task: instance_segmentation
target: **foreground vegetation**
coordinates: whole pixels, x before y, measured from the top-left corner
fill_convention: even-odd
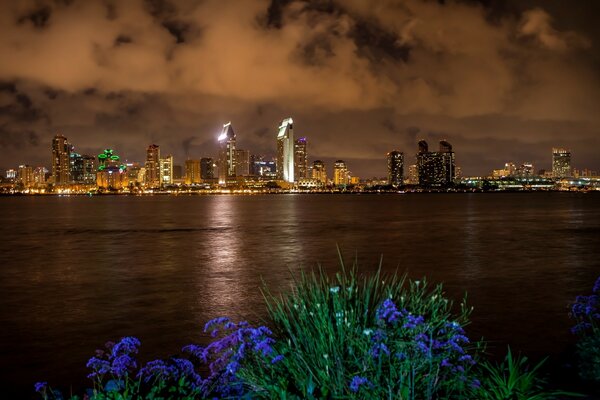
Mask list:
[[[365,277],[358,277],[355,264],[348,272],[342,262],[341,271],[332,279],[321,271],[301,275],[293,291],[277,296],[265,289],[264,295],[269,318],[268,327],[218,318],[207,323],[204,329],[214,339],[208,346],[190,345],[183,348],[181,357],[154,361],[139,366],[136,356],[140,347],[139,339],[127,336],[116,343],[110,343],[87,362],[93,387],[81,396],[74,395],[70,399],[192,399],[215,398],[314,399],[328,398],[343,399],[559,399],[578,395],[545,389],[546,383],[540,374],[541,363],[530,367],[526,358],[508,351],[504,362],[495,363],[485,360],[483,343],[470,340],[465,331],[471,310],[464,300],[456,307],[446,298],[441,285],[432,286],[425,281],[411,281],[397,275],[376,274]],[[579,297],[573,308],[573,317],[578,321],[574,331],[580,336],[579,349],[583,378],[600,382],[600,339],[598,325],[600,318],[600,278],[590,296]],[[39,382],[34,389],[45,399],[58,399],[63,397],[44,382]]]

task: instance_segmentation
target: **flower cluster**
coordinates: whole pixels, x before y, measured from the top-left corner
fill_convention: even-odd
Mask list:
[[[101,382],[105,375],[109,374],[116,379],[122,379],[127,377],[129,373],[137,367],[137,362],[134,355],[138,353],[140,342],[136,337],[125,337],[116,343],[108,342],[105,346],[107,350],[97,350],[95,356],[89,359],[86,366],[93,371],[87,377]]]
[[[571,315],[576,321],[576,325],[571,329],[574,334],[584,334],[592,328],[600,323],[600,276],[596,281],[593,287],[593,294],[586,296],[577,296],[576,300],[571,309]]]
[[[390,299],[386,299],[378,308],[376,313],[378,328],[371,338],[372,346],[370,352],[371,357],[377,358],[384,354],[388,356],[393,355],[400,361],[410,359],[414,364],[416,359],[430,360],[440,366],[442,377],[462,375],[466,372],[467,367],[474,365],[475,361],[465,348],[470,342],[461,325],[454,321],[435,326],[422,315],[413,315],[405,309],[399,310],[394,302]]]
[[[237,323],[232,322],[229,318],[221,317],[209,321],[205,326],[205,332],[218,339],[212,342],[205,348],[194,345],[189,345],[183,348],[183,351],[191,354],[209,366],[210,374],[204,383],[204,387],[210,387],[220,395],[227,397],[232,396],[239,396],[243,394],[243,388],[241,380],[237,377],[237,373],[246,359],[256,357],[267,360],[271,364],[275,364],[281,361],[284,356],[275,352],[273,348],[275,341],[272,337],[272,333],[265,325],[255,328],[244,321]]]

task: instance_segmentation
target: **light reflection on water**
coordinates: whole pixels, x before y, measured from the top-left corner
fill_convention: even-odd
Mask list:
[[[320,195],[149,197],[80,197],[0,198],[0,346],[2,383],[24,390],[35,380],[46,379],[63,386],[85,375],[84,362],[104,341],[128,334],[142,338],[142,352],[149,357],[169,356],[185,343],[206,340],[200,329],[209,318],[225,315],[257,321],[266,316],[260,289],[263,279],[275,293],[290,287],[292,274],[321,262],[327,271],[336,272],[338,244],[348,262],[356,253],[363,272],[373,271],[383,253],[385,270],[407,271],[411,277],[427,276],[431,281],[444,282],[449,295],[459,299],[466,290],[475,309],[470,334],[487,337],[499,349],[506,343],[532,354],[560,354],[569,343],[567,308],[574,296],[589,289],[600,268],[600,196],[555,193],[549,194],[443,195],[378,195],[366,196]]]

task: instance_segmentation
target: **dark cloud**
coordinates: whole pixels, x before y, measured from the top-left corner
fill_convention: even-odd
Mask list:
[[[308,137],[310,159],[346,159],[356,175],[385,175],[385,153],[392,149],[404,150],[407,160],[413,158],[418,137],[434,142],[443,137],[453,144],[465,174],[482,174],[507,162],[536,161],[548,169],[551,146],[571,147],[575,166],[600,169],[597,153],[600,122],[599,30],[593,15],[598,6],[584,2],[467,0],[455,1],[386,0],[373,3],[360,0],[269,0],[237,1],[201,0],[120,2],[111,0],[70,1],[26,0],[0,3],[0,126],[0,145],[3,149],[3,168],[26,162],[47,164],[51,136],[60,130],[79,148],[93,152],[113,146],[127,159],[142,161],[147,143],[157,143],[181,165],[186,157],[215,156],[215,137],[224,122],[233,121],[240,147],[259,154],[274,155],[277,124],[283,117],[294,116],[296,134]]]

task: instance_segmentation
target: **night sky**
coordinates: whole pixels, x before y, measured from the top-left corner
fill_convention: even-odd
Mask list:
[[[346,160],[351,171],[360,177],[385,176],[387,151],[404,150],[408,164],[413,162],[418,139],[424,138],[436,149],[438,140],[446,139],[453,144],[458,164],[466,175],[485,174],[509,161],[534,163],[537,168],[549,168],[552,146],[571,148],[573,167],[600,170],[600,26],[596,20],[600,12],[599,1],[424,1],[410,0],[270,1],[266,0],[140,1],[2,0],[0,10],[0,169],[24,164],[50,166],[50,141],[56,132],[64,133],[80,153],[96,154],[108,146],[130,161],[143,161],[148,143],[160,144],[162,154],[174,154],[176,164],[183,164],[185,157],[197,158],[216,155],[216,139],[223,123],[232,121],[240,147],[254,154],[274,155],[276,130],[279,120],[292,115],[296,136],[308,136],[310,162],[319,158],[329,163],[338,158]]]

